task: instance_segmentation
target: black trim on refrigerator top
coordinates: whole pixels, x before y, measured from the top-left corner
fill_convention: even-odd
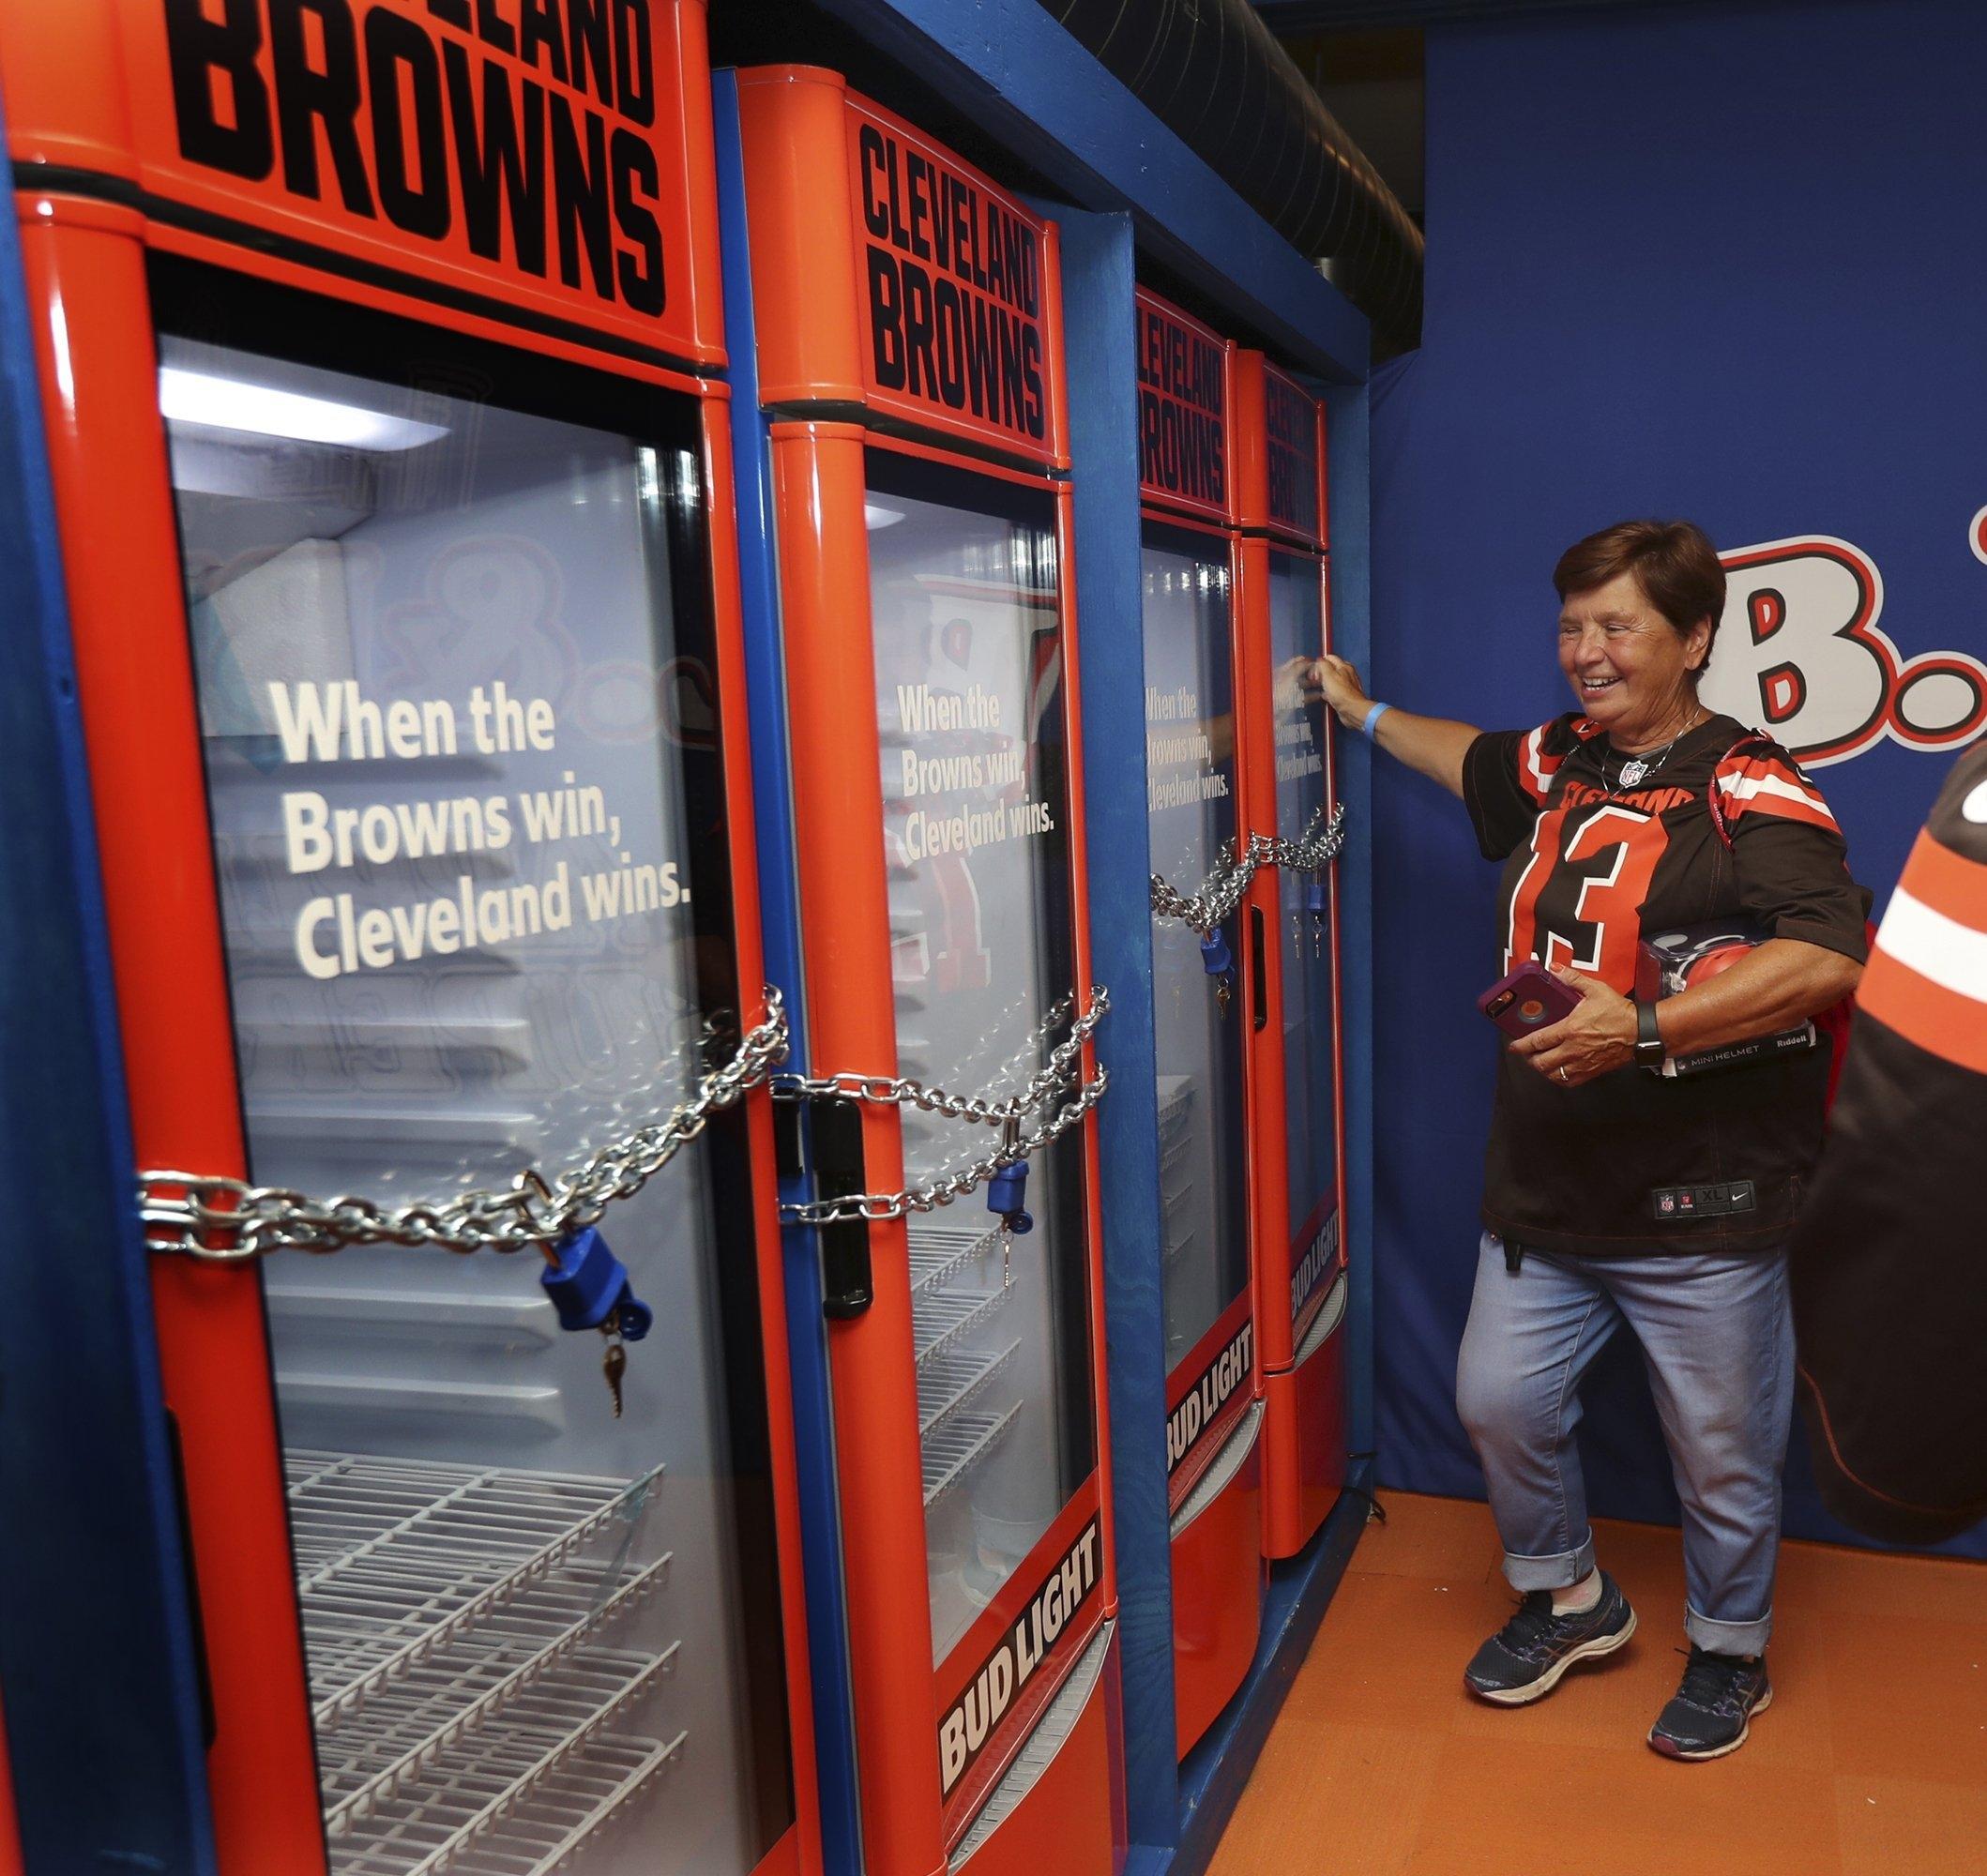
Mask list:
[[[878,435],[909,442],[1042,478],[1046,483],[1069,480],[1069,469],[1053,466],[1038,458],[881,412],[857,401],[802,400],[766,404],[764,408],[767,422],[843,423],[859,426]]]

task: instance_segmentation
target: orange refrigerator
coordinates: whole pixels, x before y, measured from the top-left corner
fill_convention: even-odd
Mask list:
[[[1246,689],[1261,705],[1250,725],[1246,787],[1251,828],[1287,844],[1282,858],[1254,880],[1250,916],[1261,937],[1265,986],[1254,1062],[1258,1124],[1253,1157],[1258,1297],[1265,1403],[1263,1546],[1268,1558],[1295,1556],[1322,1524],[1345,1477],[1348,1443],[1345,1319],[1349,1294],[1343,1215],[1345,1169],[1332,754],[1332,720],[1301,670],[1329,647],[1329,567],[1324,404],[1258,352],[1243,350],[1236,368],[1241,614]]]
[[[1076,656],[1056,227],[1009,189],[823,68],[745,69],[737,83],[759,392],[767,422],[811,1093],[807,1125],[823,1265],[864,1856],[874,1876],[931,1876],[971,1856],[975,1871],[1112,1876],[1124,1841],[1094,1119],[1104,1079],[1091,1033],[1106,1003],[1088,976]]]
[[[759,964],[703,0],[518,14],[469,4],[207,7],[173,0],[5,0],[0,57],[151,1270],[165,1403],[184,1462],[184,1510],[212,1727],[205,1762],[220,1869],[231,1876],[417,1876],[433,1871],[792,1876],[818,1868],[766,1071],[780,1027]]]
[[[1163,1324],[1176,1747],[1184,1757],[1241,1684],[1256,1650],[1262,1593],[1263,1412],[1257,1351],[1249,1164],[1255,1136],[1251,1065],[1264,989],[1244,903],[1210,903],[1249,845],[1243,772],[1251,700],[1241,677],[1233,438],[1235,346],[1146,288],[1135,292],[1147,818],[1154,881],[1152,966],[1161,1240],[1155,1248]]]

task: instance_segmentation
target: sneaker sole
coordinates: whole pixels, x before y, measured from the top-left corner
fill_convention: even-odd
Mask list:
[[[1557,1660],[1539,1680],[1518,1688],[1488,1690],[1476,1686],[1464,1675],[1465,1689],[1477,1698],[1494,1704],[1515,1706],[1532,1702],[1551,1693],[1570,1668],[1582,1661],[1602,1657],[1619,1649],[1634,1635],[1638,1620],[1631,1608],[1626,1625],[1614,1634],[1581,1645]]]
[[[1729,1755],[1746,1743],[1750,1731],[1750,1718],[1770,1707],[1773,1696],[1770,1686],[1766,1694],[1749,1712],[1737,1736],[1728,1743],[1715,1747],[1693,1750],[1684,1748],[1673,1743],[1661,1743],[1652,1728],[1646,1742],[1660,1756],[1684,1763],[1701,1763]]]

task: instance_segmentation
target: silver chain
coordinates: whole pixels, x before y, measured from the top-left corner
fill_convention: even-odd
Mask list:
[[[1017,1094],[1003,1098],[954,1095],[907,1078],[843,1072],[819,1078],[781,1072],[771,1077],[774,1099],[797,1099],[836,1097],[888,1105],[909,1106],[945,1117],[995,1126],[1025,1116],[1065,1087],[1083,1049],[1111,1006],[1106,987],[1093,986],[1089,1008],[1071,1024],[1069,1036],[1053,1050],[1043,1066]],[[1074,998],[1065,998],[1054,1006],[1023,1049],[1031,1053],[1069,1017]]]
[[[1000,1171],[1042,1149],[1095,1107],[1109,1082],[1104,1068],[1088,1081],[1078,1080],[1081,1054],[1111,1005],[1107,989],[1093,986],[1089,1006],[1019,1094],[1000,1099],[953,1095],[904,1078],[843,1073],[813,1078],[773,1072],[789,1050],[783,998],[770,985],[766,991],[766,1020],[745,1036],[732,1060],[702,1080],[696,1094],[658,1121],[636,1127],[549,1180],[534,1168],[501,1189],[466,1192],[443,1203],[389,1207],[352,1194],[319,1203],[294,1189],[174,1171],[141,1172],[138,1178],[139,1213],[150,1248],[229,1264],[288,1248],[321,1254],[380,1243],[463,1253],[546,1248],[599,1221],[611,1203],[634,1195],[721,1111],[765,1082],[778,1099],[838,1097],[903,1106],[979,1124],[1009,1126],[1069,1093],[1041,1125],[958,1172],[891,1194],[858,1194],[780,1208],[788,1222],[820,1224],[856,1218],[877,1221],[932,1210],[975,1189]],[[1066,998],[1052,1008],[1033,1038],[1037,1046],[1069,1018],[1075,1000]]]
[[[355,1246],[383,1244],[432,1248],[457,1253],[545,1248],[599,1221],[610,1203],[632,1196],[705,1129],[714,1114],[736,1104],[768,1077],[789,1051],[784,999],[769,985],[765,991],[766,1018],[743,1036],[732,1059],[702,1079],[695,1094],[658,1120],[637,1127],[548,1180],[534,1169],[518,1175],[507,1188],[466,1192],[443,1203],[390,1207],[349,1194],[319,1203],[294,1189],[253,1186],[236,1179],[169,1171],[140,1172],[138,1178],[139,1211],[150,1248],[218,1263],[241,1263],[285,1248],[324,1254]]]
[[[1303,836],[1296,841],[1253,832],[1238,857],[1226,842],[1202,887],[1192,895],[1183,895],[1157,872],[1150,876],[1152,908],[1160,916],[1179,919],[1205,938],[1211,935],[1236,909],[1261,868],[1274,863],[1290,871],[1317,870],[1341,853],[1345,836],[1345,807],[1340,802],[1327,819],[1322,803],[1314,811]]]
[[[784,1222],[816,1225],[848,1221],[880,1222],[934,1210],[976,1189],[1001,1171],[1035,1154],[1072,1127],[1098,1104],[1109,1083],[1108,1071],[1100,1065],[1093,1078],[1079,1082],[1070,1097],[1037,1128],[956,1172],[892,1193],[854,1194],[805,1203],[781,1204],[781,1215]]]
[[[1075,1126],[1098,1104],[1108,1085],[1109,1074],[1100,1065],[1092,1079],[1079,1080],[1081,1052],[1111,1006],[1106,986],[1091,988],[1089,1007],[1070,1024],[1069,1034],[1019,1094],[1001,1099],[957,1096],[902,1078],[843,1074],[821,1078],[776,1077],[775,1097],[840,1097],[888,1105],[910,1106],[952,1118],[1007,1127],[1010,1132],[997,1150],[958,1171],[894,1192],[847,1194],[808,1203],[781,1203],[782,1221],[814,1226],[849,1221],[880,1222],[934,1210],[974,1190],[1003,1170],[1035,1154]],[[1036,1047],[1070,1017],[1075,1002],[1068,997],[1054,1006],[1030,1039]],[[1019,1132],[1020,1120],[1054,1100],[1058,1104],[1041,1124],[1025,1135]]]

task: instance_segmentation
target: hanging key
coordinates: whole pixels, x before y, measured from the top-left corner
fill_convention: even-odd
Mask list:
[[[619,1419],[623,1413],[623,1383],[627,1360],[626,1348],[620,1335],[617,1311],[602,1327],[602,1333],[608,1337],[602,1358],[602,1369],[612,1399],[614,1418]]]
[[[1203,938],[1200,946],[1205,970],[1214,980],[1215,994],[1220,1012],[1225,1017],[1230,1003],[1233,957],[1224,932],[1218,925]]]

